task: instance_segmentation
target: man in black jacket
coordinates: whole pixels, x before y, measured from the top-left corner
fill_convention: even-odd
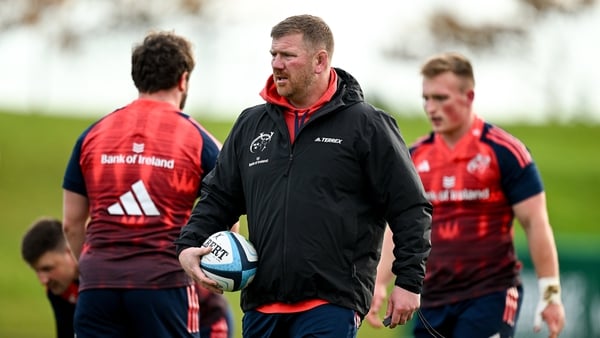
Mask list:
[[[214,170],[204,180],[200,200],[176,243],[181,265],[193,278],[216,292],[223,292],[199,269],[199,259],[211,249],[200,247],[205,239],[215,232],[228,229],[243,213],[247,215],[249,239],[258,250],[259,264],[254,281],[242,291],[243,329],[244,337],[355,337],[362,318],[369,310],[384,229],[388,223],[394,234],[395,260],[392,269],[397,278],[389,301],[392,327],[406,323],[420,306],[420,293],[430,246],[431,208],[395,121],[391,116],[364,101],[362,90],[356,80],[344,70],[330,67],[334,47],[333,36],[327,24],[320,18],[309,15],[291,16],[274,26],[271,32],[272,73],[260,95],[267,103],[248,108],[241,113],[225,143]]]

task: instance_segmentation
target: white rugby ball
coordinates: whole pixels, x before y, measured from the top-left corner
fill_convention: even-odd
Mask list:
[[[202,257],[200,264],[202,271],[210,278],[216,281],[221,289],[225,291],[237,291],[243,289],[254,279],[258,262],[258,258],[257,253],[254,247],[248,240],[238,233],[229,231],[220,231],[210,236],[203,244],[204,247],[211,247],[212,251]]]

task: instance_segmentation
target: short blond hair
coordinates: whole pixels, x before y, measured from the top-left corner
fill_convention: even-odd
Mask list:
[[[305,14],[288,17],[274,26],[271,31],[271,37],[276,39],[290,34],[294,34],[298,33],[303,34],[303,39],[311,49],[320,48],[324,48],[330,56],[331,59],[334,51],[334,40],[332,31],[322,18],[311,15]]]
[[[470,61],[462,54],[454,52],[445,52],[434,55],[427,59],[421,68],[421,75],[427,78],[432,78],[436,76],[447,72],[451,72],[457,76],[464,79],[473,88],[475,84],[473,69]]]

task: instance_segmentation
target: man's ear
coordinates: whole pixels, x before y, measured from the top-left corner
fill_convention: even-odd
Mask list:
[[[178,84],[178,89],[181,91],[186,92],[187,90],[189,78],[189,72],[185,71],[187,72],[182,73],[182,74],[179,79]]]
[[[474,90],[472,89],[470,89],[466,94],[469,101],[472,102],[474,101],[475,95]]]
[[[328,66],[329,62],[329,56],[326,50],[320,50],[315,57],[315,72],[319,74],[326,70]]]

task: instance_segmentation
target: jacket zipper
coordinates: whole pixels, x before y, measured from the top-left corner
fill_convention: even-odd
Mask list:
[[[282,261],[282,272],[284,276],[288,276],[287,269],[286,261],[287,255],[287,236],[288,232],[287,230],[288,224],[287,224],[289,205],[288,201],[290,201],[288,197],[290,193],[290,181],[289,177],[291,169],[293,162],[293,144],[290,144],[290,151],[287,169],[285,175],[287,177],[286,184],[286,191],[284,205],[285,208],[284,217],[286,223],[283,228],[283,234],[282,257],[284,258]],[[283,292],[287,294],[288,286],[287,278],[283,278]]]

